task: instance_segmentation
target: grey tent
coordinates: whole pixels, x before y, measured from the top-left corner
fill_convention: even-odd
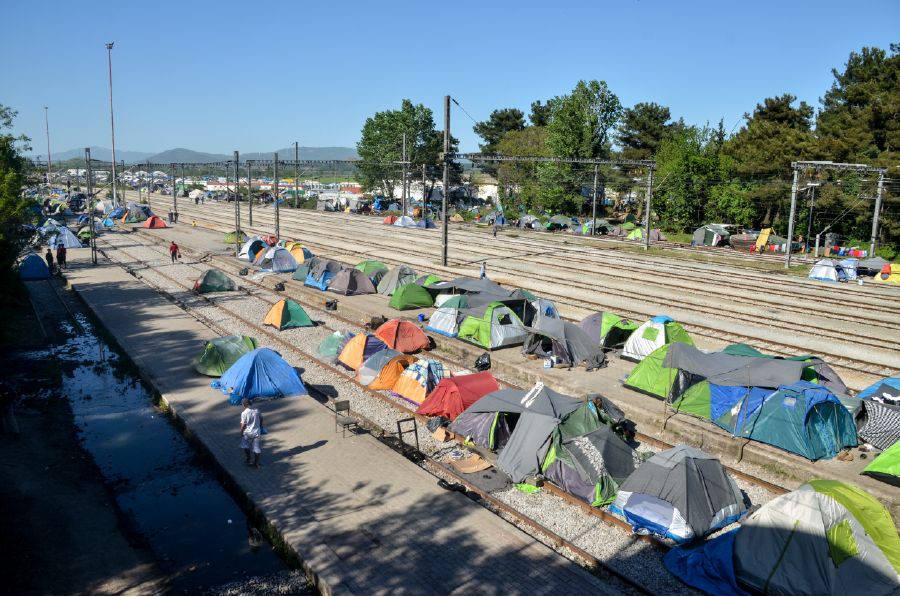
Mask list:
[[[377,293],[385,295],[390,295],[398,288],[407,284],[414,283],[417,277],[416,273],[410,266],[404,265],[399,265],[388,272],[380,281],[377,288]]]
[[[744,511],[743,500],[740,490],[718,459],[696,448],[682,444],[671,449],[656,454],[633,473],[621,486],[610,510],[624,517],[638,534],[654,533],[683,543],[698,539],[711,531],[736,521]]]
[[[600,352],[600,348],[586,332],[573,323],[561,320],[546,317],[539,319],[539,326],[526,328],[530,333],[523,346],[522,354],[535,354],[542,357],[555,356],[562,363],[570,366],[579,364],[587,360],[591,356]]]
[[[404,356],[402,352],[388,348],[375,353],[363,362],[358,372],[358,379],[359,383],[368,386],[379,377],[383,368],[394,358],[400,356]]]
[[[537,217],[529,214],[527,214],[520,217],[518,223],[518,227],[523,228],[534,228],[534,222],[537,222],[537,225],[540,226],[540,222]]]
[[[432,283],[426,287],[430,290],[449,290],[453,289],[470,293],[482,293],[502,297],[511,297],[515,291],[506,290],[500,285],[486,278],[478,279],[467,277],[460,277],[449,281]]]
[[[619,236],[624,237],[629,233],[620,225],[618,225],[607,233],[610,236]]]
[[[558,393],[545,387],[543,383],[537,383],[531,390],[502,389],[483,396],[463,412],[451,427],[454,432],[464,436],[472,435],[475,420],[484,428],[488,417],[475,417],[471,421],[469,416],[489,414],[491,419],[498,421],[501,415],[519,414],[518,420],[499,454],[497,466],[517,483],[521,482],[529,475],[539,472],[550,445],[551,434],[564,417],[584,404],[582,400]]]
[[[857,271],[864,269],[868,271],[868,275],[874,275],[880,272],[885,266],[890,264],[890,262],[880,257],[876,256],[871,258],[860,261],[857,267]]]
[[[336,262],[317,258],[313,258],[305,263],[309,268],[311,277],[317,280],[321,279],[323,274],[328,273],[336,274],[342,271],[342,266]]]
[[[707,224],[697,229],[693,234],[693,242],[694,246],[723,246],[729,244],[730,234],[723,226],[716,224]]]
[[[595,341],[596,345],[602,348],[610,348],[624,344],[628,339],[630,335],[640,324],[634,323],[609,312],[598,312],[588,316],[576,324]]]
[[[371,280],[361,271],[354,268],[351,268],[342,270],[333,278],[328,287],[330,291],[345,295],[375,294],[376,290]]]
[[[389,273],[389,269],[378,269],[370,272],[370,278],[376,287],[381,281],[385,275]]]
[[[335,208],[332,200],[317,200],[317,210],[320,211],[334,212]]]

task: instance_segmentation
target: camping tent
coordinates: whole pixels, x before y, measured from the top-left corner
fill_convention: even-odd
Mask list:
[[[875,282],[884,283],[893,283],[900,284],[900,264],[890,264],[883,267],[880,273],[876,274],[873,279]]]
[[[404,215],[397,219],[393,224],[393,226],[402,227],[416,227],[416,223],[413,219],[409,217]]]
[[[440,382],[443,378],[452,377],[452,373],[441,362],[431,359],[420,359],[406,369],[394,385],[391,395],[402,398],[419,406]]]
[[[729,244],[730,234],[726,228],[718,224],[707,224],[695,230],[692,241],[693,246],[723,246]]]
[[[539,382],[529,390],[503,389],[489,393],[470,406],[455,420],[450,429],[461,436],[470,437],[478,445],[484,448],[499,451],[497,466],[511,477],[514,483],[521,483],[527,476],[538,472],[547,454],[551,434],[564,417],[587,403],[582,400],[557,393]]]
[[[900,441],[900,377],[892,377],[875,383],[858,394],[860,408],[855,415],[859,438],[884,451]]]
[[[493,302],[464,309],[460,309],[459,313],[465,317],[459,325],[458,337],[464,340],[481,346],[489,350],[523,343],[528,335],[519,317],[508,307],[498,302]]]
[[[427,348],[430,344],[430,342],[423,332],[411,322],[397,319],[386,322],[375,331],[375,335],[385,342],[388,347],[404,353],[411,353],[417,350]]]
[[[264,325],[269,325],[280,330],[298,327],[309,327],[314,325],[313,323],[302,307],[294,301],[289,299],[282,299],[272,306],[264,320]]]
[[[247,241],[246,235],[241,231],[231,231],[224,236],[222,242],[226,244],[234,244],[237,242],[243,242]]]
[[[510,223],[504,216],[500,215],[494,220],[493,224],[496,226],[510,226]]]
[[[657,229],[651,229],[649,233],[649,240],[655,242],[660,242],[667,241],[667,238]],[[626,238],[630,240],[641,240],[645,238],[642,229],[636,227]]]
[[[248,239],[241,248],[238,259],[242,261],[253,261],[255,255],[266,246],[259,236],[255,236]]]
[[[50,272],[47,265],[39,255],[35,254],[30,254],[23,260],[19,266],[19,274],[23,280],[50,279]]]
[[[839,266],[841,267],[848,278],[854,280],[858,278],[858,270],[860,259],[851,257],[840,261]]]
[[[427,287],[432,284],[441,282],[442,280],[438,277],[434,275],[423,275],[416,279],[414,283],[420,286]]]
[[[584,362],[593,355],[602,351],[590,336],[575,324],[557,319],[543,318],[540,325],[528,328],[529,335],[525,341],[522,350],[522,354],[535,354],[541,357],[555,356],[559,362],[568,366],[577,365]]]
[[[306,394],[307,392],[297,371],[284,360],[279,353],[267,348],[258,348],[241,357],[224,373],[220,379],[211,383],[211,387],[218,389],[227,396],[232,404],[239,404],[242,398],[262,400]]]
[[[607,234],[610,236],[625,237],[628,233],[625,228],[621,225],[616,225],[613,229],[609,230]]]
[[[369,276],[375,271],[381,269],[388,269],[381,261],[375,260],[368,260],[357,264],[354,268]]]
[[[428,307],[433,305],[434,300],[430,293],[423,287],[415,283],[410,283],[397,288],[391,295],[389,306],[395,309],[400,310]]]
[[[111,219],[110,218],[107,218],[103,219],[102,224],[105,227],[111,227],[115,226],[115,222]]]
[[[116,220],[121,218],[125,216],[126,212],[125,208],[120,206],[121,207],[115,207],[114,209],[110,210],[106,217]]]
[[[382,279],[378,285],[377,290],[379,294],[390,295],[398,288],[407,284],[414,283],[417,277],[415,272],[410,266],[404,265],[398,265],[387,273]]]
[[[889,484],[900,487],[900,442],[897,442],[883,452],[868,465],[861,474],[869,476]]]
[[[146,220],[143,227],[153,229],[166,228],[168,227],[162,219],[158,216],[154,215]]]
[[[878,256],[874,256],[874,257],[860,261],[857,266],[857,270],[865,270],[859,272],[871,276],[876,275],[881,272],[886,265],[890,265],[890,262]]]
[[[132,203],[130,203],[124,216],[124,221],[133,222],[140,222],[146,220],[150,217],[141,207],[142,206]]]
[[[718,352],[739,356],[749,356],[791,361],[803,361],[808,365],[804,368],[802,379],[826,387],[836,394],[848,397],[850,393],[847,387],[835,371],[819,357],[808,355],[786,357],[764,354],[756,349],[745,344],[734,344],[725,347]]]
[[[465,315],[460,316],[459,309],[456,305],[462,302],[462,308],[465,308],[465,295],[456,295],[451,300],[454,304],[451,306],[443,306],[432,314],[425,329],[449,337],[457,337],[461,320],[465,319]],[[450,301],[444,304],[447,305]]]
[[[398,216],[394,215],[390,215],[386,217],[385,217],[383,221],[383,224],[392,225],[398,220]]]
[[[374,294],[376,290],[371,280],[361,271],[357,269],[351,268],[341,270],[331,281],[328,287],[330,291],[345,295],[351,295]]]
[[[622,345],[627,341],[631,334],[640,325],[621,318],[611,312],[600,312],[589,315],[576,325],[589,335],[598,347],[605,348],[611,348]]]
[[[257,348],[257,339],[247,336],[223,336],[207,341],[201,353],[191,362],[191,366],[201,374],[213,377],[220,377],[239,359],[246,354]]]
[[[554,215],[549,219],[548,223],[548,227],[552,224],[556,224],[560,228],[567,229],[571,226],[572,222],[570,218],[560,215]]]
[[[82,248],[81,242],[76,235],[71,232],[68,228],[62,227],[57,229],[57,234],[53,236],[49,239],[49,248],[56,249],[63,245],[67,249],[73,249]]]
[[[299,264],[292,254],[284,248],[278,247],[270,247],[264,253],[262,259],[256,259],[255,264],[259,266],[262,271],[271,272],[293,272],[298,268]]]
[[[713,530],[735,522],[743,514],[743,499],[739,488],[718,459],[696,448],[683,444],[656,454],[641,466],[620,486],[617,496],[609,511],[624,517],[633,527],[635,533],[644,534],[648,532],[669,538],[678,543],[686,543],[700,538]]]
[[[433,220],[429,218],[425,217],[420,220],[416,225],[417,227],[425,229],[432,229],[437,228]]]
[[[308,260],[313,258],[313,253],[305,247],[297,243],[294,243],[285,248],[294,256],[299,265],[300,264],[304,263]]]
[[[316,350],[316,355],[324,361],[335,362],[340,354],[346,346],[346,344],[356,335],[346,330],[337,330],[325,338],[318,346]]]
[[[360,366],[357,378],[358,382],[369,387],[374,390],[392,390],[403,372],[416,361],[415,357],[403,354],[393,349],[386,349],[372,355]]]
[[[624,346],[621,358],[636,362],[640,362],[645,357],[661,346],[675,342],[683,342],[693,346],[693,342],[685,330],[674,320],[666,316],[657,316],[647,321],[633,332]]]
[[[221,291],[233,291],[237,290],[237,284],[222,272],[216,269],[208,269],[198,279],[193,288],[194,291],[199,293]]]
[[[819,261],[813,266],[809,273],[808,278],[837,282],[842,281],[846,281],[849,277],[845,272],[843,268],[838,261],[827,258]]]
[[[427,416],[443,416],[451,421],[455,420],[461,413],[483,396],[500,389],[496,380],[490,372],[486,371],[468,375],[445,378],[441,380],[416,411],[419,414]]]
[[[367,332],[355,336],[348,341],[337,357],[337,362],[341,364],[346,368],[352,370],[356,370],[369,358],[376,353],[389,348],[381,339]]]
[[[519,218],[518,225],[521,228],[535,228],[535,222],[537,226],[540,226],[540,222],[537,217],[529,214],[526,214]]]
[[[522,321],[527,325],[534,327],[539,327],[542,321],[549,320],[559,320],[561,319],[557,308],[553,302],[546,299],[535,299],[530,301],[533,308],[533,313],[529,311],[531,321]]]
[[[333,261],[329,261],[317,258],[313,258],[303,265],[309,268],[309,273],[304,281],[305,285],[314,287],[319,289],[325,291],[332,280],[342,269],[341,265]]]

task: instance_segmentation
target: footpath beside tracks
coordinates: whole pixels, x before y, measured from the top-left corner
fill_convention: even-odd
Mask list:
[[[717,343],[744,342],[763,351],[794,355],[814,353],[823,356],[838,372],[852,375],[846,380],[851,388],[860,390],[879,378],[900,374],[900,367],[891,366],[884,361],[878,362],[867,361],[822,349],[820,338],[811,338],[803,345],[794,345],[771,339],[771,327],[791,327],[756,317],[759,332],[755,335],[725,331],[696,323],[707,319],[709,315],[731,320],[745,332],[752,330],[745,322],[750,318],[746,315],[724,312],[720,309],[697,307],[691,301],[656,300],[640,294],[633,294],[629,300],[631,305],[638,301],[648,304],[658,304],[658,309],[671,312],[673,302],[678,309],[698,315],[696,320],[690,322],[680,321],[690,333],[706,337]],[[894,344],[865,335],[844,332],[837,334],[833,329],[799,325],[793,325],[794,340],[818,332],[818,337],[826,337],[833,341],[839,339],[871,349],[879,347],[892,350]],[[360,260],[372,258],[370,253],[320,243],[313,239],[324,236],[330,238],[336,243],[346,242],[347,236],[330,235],[317,229],[299,233],[304,242],[312,249],[321,248],[333,253],[357,255]],[[540,294],[585,314],[608,309],[608,306],[589,300],[541,291]],[[552,286],[562,285],[584,292],[596,294],[603,290],[583,283],[561,282],[559,277],[528,274]],[[648,312],[638,312],[616,308],[617,314],[640,321],[647,318]],[[429,269],[436,273],[452,277],[458,276],[460,271],[429,265]],[[221,218],[207,214],[205,218],[215,220],[212,227],[221,231],[230,229]],[[501,271],[511,275],[521,276],[523,272],[491,264],[491,271]],[[403,251],[402,247],[393,245],[383,247],[391,254]],[[402,262],[398,259],[378,256],[383,261],[396,264]],[[244,226],[246,232],[258,231],[264,234],[267,230]],[[370,234],[365,240],[366,244],[373,244]],[[283,230],[288,230],[286,219]],[[815,350],[806,343],[816,345]],[[341,261],[340,256],[331,258]],[[863,376],[858,381],[854,376]]]

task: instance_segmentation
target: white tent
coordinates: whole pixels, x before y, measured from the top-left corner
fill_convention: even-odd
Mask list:
[[[404,215],[399,218],[394,222],[393,226],[404,227],[416,227],[416,223],[413,219],[409,217]]]
[[[693,341],[679,323],[666,316],[656,316],[643,324],[632,333],[622,349],[621,358],[629,361],[638,362],[662,346],[678,341],[693,345]]]
[[[814,265],[809,274],[808,278],[830,281],[846,281],[848,277],[843,268],[838,262],[829,258],[821,260]]]
[[[57,234],[53,235],[49,240],[49,244],[50,248],[55,250],[61,246],[70,249],[82,248],[82,245],[78,238],[67,228],[61,227],[56,230]]]
[[[205,196],[205,191],[197,189],[195,189],[189,193],[189,198],[192,199],[197,199]]]
[[[248,239],[243,245],[239,254],[238,259],[242,261],[250,261],[249,251],[254,241],[262,241],[261,237],[257,236],[253,236]]]
[[[459,327],[459,313],[458,309],[452,308],[440,308],[431,315],[429,322],[425,329],[431,331],[453,338],[458,337]]]

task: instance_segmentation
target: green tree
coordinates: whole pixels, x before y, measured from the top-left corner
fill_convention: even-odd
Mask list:
[[[611,92],[605,82],[595,80],[588,82],[581,80],[570,94],[554,97],[549,103],[551,110],[550,120],[546,127],[546,147],[549,155],[557,157],[580,158],[606,158],[611,152],[610,133],[622,115],[623,109],[617,96]],[[538,196],[541,207],[557,211],[575,212],[580,210],[583,200],[580,193],[582,184],[587,181],[584,168],[574,168],[569,163],[545,163],[538,166],[537,173],[539,187]]]
[[[497,152],[497,145],[504,136],[511,131],[522,131],[525,127],[524,113],[520,110],[515,108],[509,108],[500,110],[494,110],[487,121],[477,123],[473,128],[474,132],[486,142],[478,145],[482,153],[493,154]]]
[[[526,212],[535,208],[537,199],[537,186],[534,182],[538,164],[534,162],[505,161],[497,165],[498,189],[499,199],[506,213],[518,212],[521,205]],[[498,144],[497,149],[501,155],[520,156],[548,156],[545,127],[530,126],[520,131],[509,131]]]
[[[532,126],[539,127],[545,127],[549,123],[551,112],[549,100],[546,105],[542,105],[541,100],[531,103],[531,112],[529,118]]]
[[[624,110],[621,121],[617,129],[616,140],[622,148],[622,158],[627,159],[651,159],[663,140],[679,132],[686,127],[682,119],[672,122],[669,108],[653,103],[638,103],[632,108],[628,108]]]
[[[17,272],[16,263],[27,240],[22,234],[22,224],[36,222],[29,208],[37,206],[37,201],[25,198],[21,190],[26,181],[30,162],[23,157],[22,152],[30,150],[29,140],[24,134],[17,137],[6,131],[12,128],[17,112],[0,104],[0,284],[4,290],[0,295],[0,307],[5,315],[0,320],[0,341],[8,341],[13,336],[16,324],[19,319],[15,314],[27,312],[28,306],[28,291]]]

